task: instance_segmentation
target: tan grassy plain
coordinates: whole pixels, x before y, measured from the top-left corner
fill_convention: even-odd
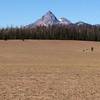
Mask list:
[[[24,42],[19,40],[17,41],[0,41],[0,100],[100,100],[100,43],[98,42],[93,42],[73,41],[61,41],[37,40],[31,41],[25,40]],[[95,51],[91,52],[90,48],[94,46],[94,50]],[[83,50],[87,50],[84,53]]]

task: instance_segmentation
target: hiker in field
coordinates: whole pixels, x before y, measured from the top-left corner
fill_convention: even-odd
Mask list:
[[[92,53],[94,50],[94,48],[92,46],[91,49]]]

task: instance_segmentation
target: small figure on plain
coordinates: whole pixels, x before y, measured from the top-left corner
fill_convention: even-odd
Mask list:
[[[85,50],[82,51],[85,52]]]
[[[91,51],[93,52],[94,51],[94,47],[91,47]]]

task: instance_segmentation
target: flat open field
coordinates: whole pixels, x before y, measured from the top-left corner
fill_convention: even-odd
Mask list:
[[[73,41],[54,41],[44,40],[46,41],[41,40],[27,41],[29,40],[22,41],[18,40],[20,41],[0,41],[0,100],[100,100],[100,43],[98,42],[93,42]],[[94,51],[92,52],[90,47],[94,47]]]

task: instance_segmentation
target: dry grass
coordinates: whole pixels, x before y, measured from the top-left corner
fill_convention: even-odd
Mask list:
[[[41,41],[36,41],[0,41],[0,100],[100,100],[100,43],[96,42],[92,42],[72,41]],[[94,47],[94,52],[91,52],[91,47]],[[84,52],[82,51],[85,50]]]

